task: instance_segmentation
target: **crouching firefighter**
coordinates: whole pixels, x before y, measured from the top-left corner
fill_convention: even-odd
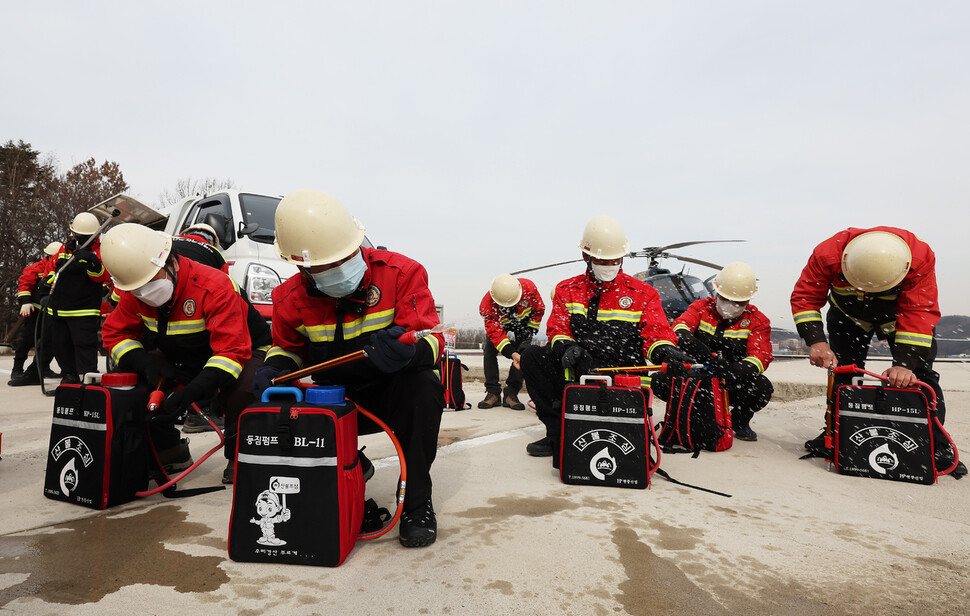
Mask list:
[[[187,439],[182,439],[173,422],[195,402],[201,409],[217,396],[226,414],[225,453],[228,463],[223,476],[223,483],[232,483],[238,417],[243,408],[255,401],[252,383],[256,370],[261,364],[260,352],[254,355],[252,338],[247,327],[247,306],[233,282],[225,273],[173,253],[171,236],[137,224],[125,223],[110,229],[102,240],[102,259],[120,293],[118,304],[104,322],[102,334],[104,343],[120,371],[139,373],[153,389],[163,383],[166,389],[172,389],[151,423],[151,438],[166,473],[182,470],[193,464]]]
[[[758,290],[755,274],[750,266],[742,262],[733,262],[724,267],[714,280],[715,296],[694,301],[673,323],[673,328],[678,337],[678,345],[694,358],[707,366],[729,393],[732,426],[736,439],[756,442],[757,434],[750,426],[751,417],[767,405],[773,394],[773,384],[763,373],[773,359],[770,319],[749,302]],[[670,375],[658,374],[652,378],[652,390],[659,399],[669,401],[670,388]]]
[[[624,231],[617,219],[604,215],[593,218],[586,226],[579,244],[586,267],[585,273],[559,282],[555,289],[546,329],[550,344],[544,347],[530,346],[523,351],[521,365],[530,397],[535,404],[538,418],[546,427],[546,436],[526,447],[528,455],[539,457],[552,456],[553,467],[559,468],[563,391],[568,383],[601,367],[621,367],[668,363],[668,374],[683,375],[686,371],[684,364],[693,360],[675,346],[676,337],[663,311],[659,295],[653,287],[623,272],[622,261],[630,249]]]
[[[431,465],[435,459],[438,433],[444,401],[442,384],[433,370],[443,347],[441,334],[430,334],[409,345],[397,340],[403,333],[430,329],[439,323],[425,268],[412,259],[390,251],[363,247],[364,229],[336,198],[319,190],[305,189],[292,192],[282,199],[275,214],[277,252],[283,261],[297,265],[301,271],[273,290],[272,345],[256,378],[256,392],[259,396],[273,379],[301,368],[306,361],[313,365],[363,350],[367,357],[313,375],[316,384],[344,386],[347,397],[388,424],[401,442],[409,476],[400,525],[400,542],[406,547],[430,546],[436,539],[436,518],[432,503]],[[359,416],[358,431],[363,434],[380,431],[370,420]]]

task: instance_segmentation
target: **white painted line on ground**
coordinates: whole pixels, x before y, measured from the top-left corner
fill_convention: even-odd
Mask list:
[[[438,449],[439,454],[446,454],[458,451],[465,450],[497,442],[518,436],[524,433],[533,432],[544,430],[544,425],[534,425],[512,430],[486,435],[479,437],[459,441],[443,446]],[[372,461],[375,468],[382,468],[392,466],[398,466],[397,456],[391,456]]]

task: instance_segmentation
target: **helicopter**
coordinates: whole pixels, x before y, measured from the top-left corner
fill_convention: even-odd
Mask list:
[[[716,273],[704,279],[685,273],[686,264],[679,272],[673,272],[669,269],[660,267],[661,260],[672,259],[704,266],[720,272],[723,266],[703,260],[671,253],[667,251],[705,243],[721,243],[742,242],[746,240],[708,240],[682,242],[659,247],[647,247],[627,253],[626,258],[648,258],[649,262],[646,270],[631,275],[649,284],[659,293],[665,314],[671,323],[679,316],[696,300],[714,296],[713,282]],[[571,263],[582,262],[582,258],[511,272],[511,276]]]

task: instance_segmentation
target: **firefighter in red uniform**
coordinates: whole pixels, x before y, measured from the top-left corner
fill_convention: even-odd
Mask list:
[[[700,362],[706,364],[729,393],[732,425],[736,438],[747,441],[757,441],[757,434],[749,427],[753,414],[766,406],[773,393],[772,382],[763,374],[773,358],[771,343],[771,328],[769,318],[749,302],[757,290],[756,278],[753,270],[746,263],[734,262],[724,267],[715,278],[716,296],[695,301],[674,321],[673,328],[678,338],[678,346]],[[654,394],[662,400],[669,400],[670,378],[659,373],[653,377],[651,385]]]
[[[529,346],[522,354],[521,365],[527,389],[536,407],[538,418],[545,424],[547,436],[526,446],[531,456],[553,456],[553,466],[559,467],[558,452],[560,443],[562,394],[566,383],[597,368],[657,364],[669,361],[671,375],[686,372],[682,363],[693,361],[675,346],[676,337],[663,311],[659,295],[651,286],[622,272],[622,261],[630,246],[618,221],[609,216],[597,216],[588,223],[579,244],[587,268],[583,274],[560,282],[554,291],[552,308],[547,323],[548,346]]]
[[[893,365],[882,373],[891,387],[910,387],[919,379],[931,386],[937,394],[937,415],[942,424],[945,419],[945,406],[938,373],[932,369],[938,348],[934,331],[941,316],[935,270],[935,255],[929,245],[910,232],[899,228],[882,226],[869,229],[850,228],[840,232],[816,246],[792,291],[791,306],[797,331],[810,347],[810,364],[824,368],[852,364],[864,368],[872,335],[889,343]],[[821,455],[828,455],[823,435],[805,443],[806,450]],[[954,455],[950,447],[937,451],[937,465],[942,468],[951,465]],[[827,301],[829,305],[826,317],[828,340],[820,311]],[[967,473],[966,468],[961,461],[953,472],[956,477]],[[846,382],[852,375],[836,375],[837,382]],[[940,434],[934,442],[946,443]]]
[[[37,368],[37,356],[39,355],[45,377],[56,377],[49,367],[53,359],[53,350],[50,328],[45,329],[43,344],[30,365],[24,368],[30,349],[34,347],[38,312],[46,301],[50,288],[50,271],[54,269],[52,257],[60,251],[61,242],[51,242],[44,250],[46,257],[25,267],[18,281],[17,299],[20,306],[20,314],[23,319],[20,339],[15,352],[13,367],[8,385],[13,386],[38,385],[40,381],[40,373]]]
[[[165,377],[167,386],[179,383],[185,385],[168,395],[158,416],[152,423],[152,439],[167,472],[178,471],[188,467],[192,462],[187,439],[181,439],[173,424],[175,418],[196,402],[200,407],[217,396],[226,413],[225,456],[229,460],[222,481],[231,484],[238,416],[244,407],[255,401],[252,391],[253,378],[261,360],[252,354],[252,341],[246,324],[246,303],[229,277],[220,271],[176,255],[172,250],[172,237],[140,225],[127,223],[116,226],[105,234],[103,246],[104,263],[121,292],[118,304],[108,316],[103,327],[103,339],[119,369],[142,374],[153,388]]]
[[[348,398],[385,421],[393,429],[403,448],[408,471],[408,483],[400,527],[400,542],[407,547],[427,546],[435,541],[437,525],[432,500],[430,469],[436,455],[437,439],[444,402],[442,384],[433,370],[443,347],[443,336],[431,334],[410,345],[397,341],[404,332],[430,329],[439,323],[425,270],[418,262],[391,251],[362,247],[364,230],[337,199],[319,190],[304,189],[288,194],[278,205],[275,217],[277,239],[276,247],[281,259],[299,266],[301,271],[273,290],[273,344],[256,379],[257,396],[276,377],[300,368],[307,362],[312,365],[363,349],[367,358],[313,375],[315,383],[345,386]],[[371,421],[359,417],[360,433],[378,431]]]
[[[110,285],[110,277],[100,261],[100,239],[92,236],[98,233],[100,226],[96,217],[88,212],[82,212],[75,217],[70,226],[72,236],[61,248],[52,260],[53,284],[45,313],[50,317],[43,328],[51,330],[55,357],[62,371],[61,383],[79,383],[81,374],[98,372],[98,332],[100,325],[102,301],[106,290]]]
[[[502,274],[492,281],[489,292],[484,296],[480,304],[480,314],[483,318],[487,337],[483,350],[483,364],[487,396],[478,404],[478,408],[486,409],[499,405],[516,410],[524,410],[525,406],[517,398],[523,382],[520,366],[520,353],[528,346],[539,327],[545,310],[545,306],[534,283],[526,278],[516,278],[508,274]],[[512,361],[504,391],[499,384],[498,352]]]

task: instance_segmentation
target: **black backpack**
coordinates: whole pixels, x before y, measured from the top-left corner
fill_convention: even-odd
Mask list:
[[[444,396],[445,402],[445,408],[460,410],[471,408],[471,404],[465,402],[466,398],[462,385],[462,370],[466,371],[470,369],[458,359],[457,355],[445,352],[442,356],[436,368],[440,378],[445,388]]]

